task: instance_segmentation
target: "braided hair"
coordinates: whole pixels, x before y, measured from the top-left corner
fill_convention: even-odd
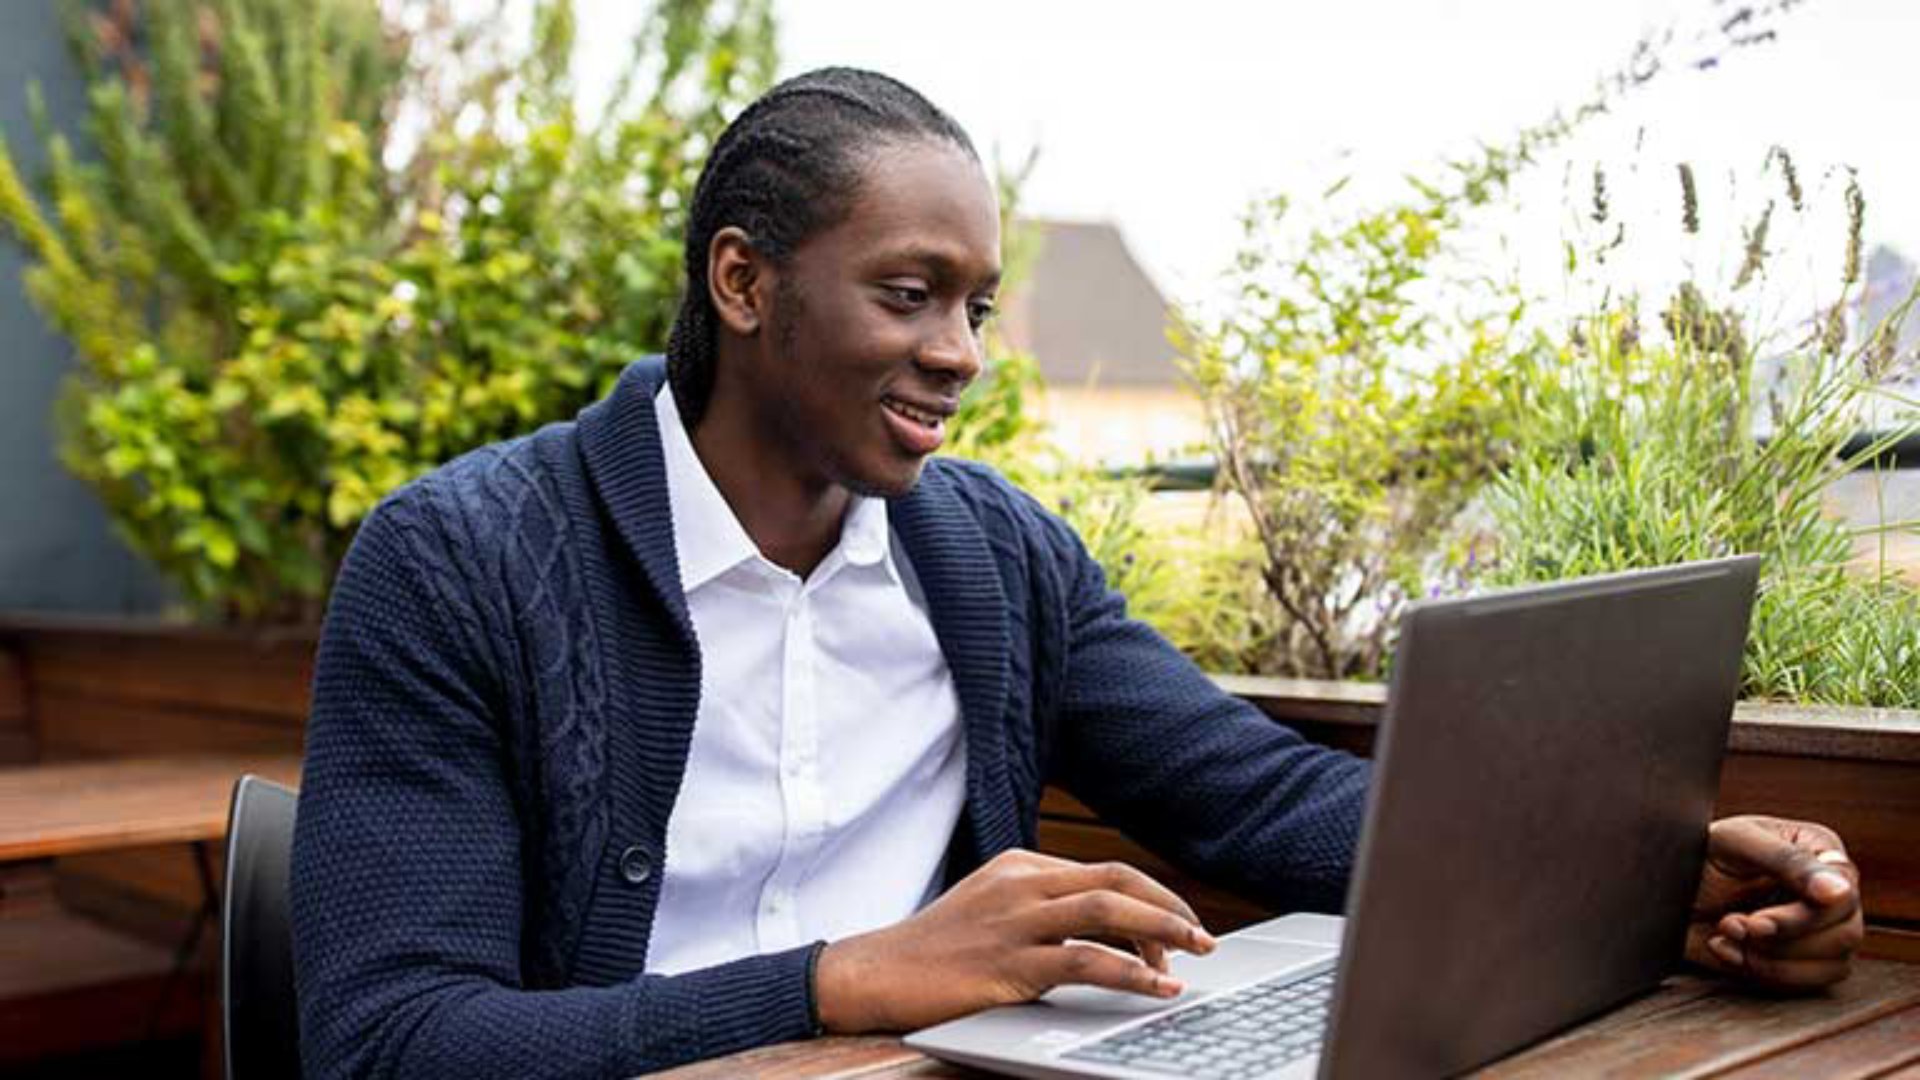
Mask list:
[[[720,134],[700,174],[689,213],[684,258],[687,285],[667,345],[667,374],[678,410],[691,427],[704,414],[715,376],[719,324],[707,284],[708,256],[714,235],[730,225],[743,229],[755,251],[779,264],[808,238],[844,219],[858,190],[861,168],[872,149],[919,138],[947,141],[978,161],[970,139],[953,119],[907,85],[873,71],[836,67],[816,70],[785,80],[749,106]]]

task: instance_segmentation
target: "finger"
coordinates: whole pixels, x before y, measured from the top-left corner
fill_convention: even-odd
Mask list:
[[[1094,864],[1067,863],[1042,875],[1042,886],[1047,895],[1054,897],[1097,890],[1107,890],[1125,894],[1178,915],[1196,926],[1200,924],[1198,916],[1182,898],[1138,869],[1119,861]]]
[[[1082,940],[1087,940],[1139,956],[1152,967],[1163,973],[1168,970],[1167,960],[1168,954],[1166,948],[1157,942],[1120,938],[1111,938],[1096,937]]]
[[[1857,899],[1829,906],[1819,906],[1799,901],[1767,907],[1751,912],[1728,914],[1719,921],[1718,932],[1737,941],[1786,941],[1811,935],[1851,921],[1860,914],[1860,906]]]
[[[1022,922],[1035,941],[1063,941],[1069,938],[1113,938],[1152,943],[1197,953],[1210,951],[1214,944],[1201,928],[1172,912],[1119,892],[1097,890],[1048,900],[1034,907]]]
[[[1720,931],[1738,941],[1749,939],[1785,939],[1814,933],[1857,917],[1862,905],[1857,870],[1841,849],[1829,848],[1815,853],[1815,860],[1827,868],[1825,872],[1842,874],[1851,887],[1845,896],[1833,903],[1823,905],[1794,901],[1762,908],[1749,912],[1730,913],[1721,920]]]
[[[1742,864],[1757,869],[1799,893],[1803,897],[1823,907],[1846,902],[1857,895],[1851,865],[1822,860],[1825,852],[1836,852],[1844,859],[1844,847],[1829,831],[1808,826],[1797,829],[1795,839],[1783,834],[1777,825],[1764,824],[1762,819],[1740,818],[1715,823],[1709,834],[1709,856],[1722,864]]]
[[[1082,865],[1073,861],[1027,849],[1017,848],[1010,848],[1002,851],[991,860],[988,865],[1023,871],[1047,871]]]
[[[1073,942],[1060,945],[1046,946],[1023,951],[1027,981],[1043,990],[1065,984],[1089,985],[1161,998],[1176,997],[1185,990],[1184,984],[1174,977],[1156,972],[1140,958],[1090,943]]]
[[[1787,939],[1752,939],[1734,943],[1749,954],[1777,959],[1835,959],[1847,957],[1857,950],[1864,940],[1864,926],[1860,919],[1853,919],[1809,935]]]
[[[1165,946],[1151,940],[1137,940],[1132,943],[1139,956],[1158,973],[1165,974],[1169,971],[1169,955]]]
[[[1727,974],[1739,976],[1767,986],[1791,990],[1817,989],[1842,981],[1850,974],[1850,958],[1783,958],[1767,955],[1716,935],[1707,939],[1707,966]]]

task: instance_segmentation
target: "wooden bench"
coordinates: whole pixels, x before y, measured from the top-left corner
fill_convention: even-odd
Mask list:
[[[293,756],[196,755],[18,764],[0,767],[0,868],[6,871],[0,902],[0,1066],[168,1031],[201,1031],[207,1040],[203,1058],[214,1062],[208,981],[189,969],[203,942],[213,939],[219,920],[218,849],[225,836],[229,796],[236,777],[251,771],[287,783],[297,783],[300,762]],[[198,885],[197,906],[169,950],[75,912],[59,902],[51,874],[24,872],[24,868],[82,854],[108,855],[168,847],[192,864]]]

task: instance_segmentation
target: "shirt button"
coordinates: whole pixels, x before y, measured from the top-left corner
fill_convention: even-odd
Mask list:
[[[651,859],[645,850],[638,846],[630,846],[621,853],[618,864],[621,876],[629,885],[641,885],[650,878],[652,870]]]

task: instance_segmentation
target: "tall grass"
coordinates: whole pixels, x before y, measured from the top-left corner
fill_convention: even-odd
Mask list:
[[[1813,342],[1788,360],[1787,390],[1766,399],[1769,430],[1757,434],[1752,352],[1731,313],[1713,309],[1685,287],[1663,315],[1667,333],[1659,343],[1643,343],[1634,311],[1614,311],[1590,321],[1563,346],[1535,351],[1514,381],[1518,430],[1515,458],[1486,494],[1499,552],[1485,576],[1494,583],[1538,581],[1748,552],[1764,555],[1761,586],[1746,657],[1743,695],[1823,703],[1920,707],[1920,594],[1885,568],[1852,566],[1853,530],[1823,512],[1822,493],[1838,477],[1868,464],[1902,433],[1897,432],[1851,454],[1841,453],[1875,395],[1885,327],[1852,353]]]

